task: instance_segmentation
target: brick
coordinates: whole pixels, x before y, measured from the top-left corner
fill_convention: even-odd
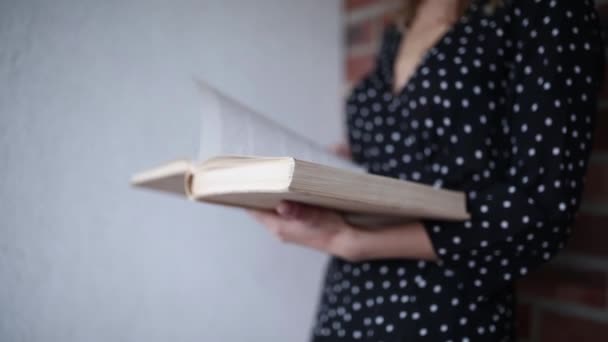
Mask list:
[[[382,18],[382,25],[385,27],[392,24],[395,24],[397,21],[398,16],[399,16],[397,11],[390,11],[386,13],[385,13]]]
[[[540,342],[570,342],[574,341],[587,342],[605,342],[608,335],[608,324],[587,320],[583,318],[570,316],[554,313],[545,312],[541,314],[540,325]]]
[[[604,4],[597,6],[598,12],[600,19],[600,24],[602,32],[604,37],[608,37],[608,4],[604,2]],[[601,94],[601,98],[608,98],[608,68],[605,68],[604,83]],[[608,44],[608,40],[604,40],[604,44]]]
[[[576,219],[574,225],[573,233],[567,245],[567,251],[594,256],[608,257],[608,244],[605,242],[608,241],[608,216],[604,216],[587,214],[580,214]]]
[[[355,82],[362,78],[366,74],[372,69],[374,65],[375,59],[373,55],[368,55],[364,56],[349,56],[347,61],[346,72],[348,81]]]
[[[605,3],[597,6],[597,10],[600,20],[600,26],[605,37],[608,32],[608,4]],[[606,41],[603,43],[608,44]]]
[[[377,24],[375,20],[367,20],[355,23],[348,25],[347,30],[346,44],[348,48],[360,45],[368,45],[377,39],[376,34],[376,28],[375,30]]]
[[[526,339],[530,337],[531,317],[531,309],[530,305],[526,304],[518,304],[516,310],[516,331],[518,339]]]
[[[604,74],[603,83],[600,88],[599,97],[601,99],[607,99],[608,97],[608,67],[605,67],[604,70]]]
[[[600,162],[595,163],[591,163],[586,176],[586,182],[583,196],[584,200],[594,202],[605,203],[608,207],[608,164]]]
[[[559,268],[555,266],[545,266],[516,283],[519,294],[541,299],[569,303],[598,308],[605,308],[607,303],[607,279],[606,274],[599,272],[575,271],[575,270]]]
[[[382,0],[345,0],[343,5],[346,11],[350,11],[374,5],[380,3],[385,2]]]
[[[608,4],[603,4],[605,5],[598,6],[598,11],[600,18],[600,22],[601,30],[604,36],[604,37],[608,37]],[[604,70],[604,81],[603,85],[601,89],[600,96],[602,98],[608,98],[608,66]],[[608,40],[604,40],[604,44],[608,44]]]
[[[594,134],[594,150],[601,152],[608,152],[608,109],[604,109],[599,112],[597,117],[596,124],[596,128]],[[605,87],[607,95],[604,100],[608,100],[608,87]],[[608,83],[608,74],[606,77]],[[608,66],[606,69],[608,70]]]

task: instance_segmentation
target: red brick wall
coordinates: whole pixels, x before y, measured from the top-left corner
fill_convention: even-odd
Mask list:
[[[522,341],[550,341],[554,342],[569,341],[608,341],[608,84],[601,95],[595,146],[587,179],[587,184],[581,211],[575,225],[573,236],[566,250],[552,262],[518,283],[519,301],[518,314],[519,335]],[[390,21],[399,5],[400,0],[342,0],[345,13],[346,77],[347,86],[351,85],[372,67],[375,53],[378,47],[380,34],[384,25]],[[608,0],[597,1],[605,32],[608,34]]]

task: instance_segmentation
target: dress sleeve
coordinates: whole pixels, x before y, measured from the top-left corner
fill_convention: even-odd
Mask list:
[[[578,208],[591,147],[597,96],[603,64],[603,52],[594,7],[590,1],[548,0],[530,1],[514,1],[514,11],[511,20],[513,28],[513,64],[506,84],[508,113],[501,126],[509,143],[508,167],[504,172],[503,180],[483,189],[467,189],[467,206],[472,218],[466,222],[422,221],[441,263],[466,269],[476,275],[472,278],[478,288],[487,285],[495,286],[514,277],[527,273],[528,269],[552,258],[567,240],[571,223]]]

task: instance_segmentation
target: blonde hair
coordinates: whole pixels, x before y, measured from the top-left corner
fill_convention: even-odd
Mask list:
[[[397,23],[406,26],[410,24],[416,13],[416,10],[422,1],[423,0],[402,0],[401,8],[397,17]],[[489,0],[484,9],[485,14],[492,14],[503,2],[503,0]],[[463,11],[467,5],[463,5],[461,12]]]

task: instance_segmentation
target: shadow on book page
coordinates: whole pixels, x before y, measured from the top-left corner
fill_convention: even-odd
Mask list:
[[[360,167],[333,154],[311,140],[281,125],[267,117],[249,108],[202,81],[196,81],[201,93],[201,123],[199,152],[198,156],[199,160],[205,160],[220,155],[233,155],[279,157],[293,157],[298,159],[351,170],[362,171]]]

